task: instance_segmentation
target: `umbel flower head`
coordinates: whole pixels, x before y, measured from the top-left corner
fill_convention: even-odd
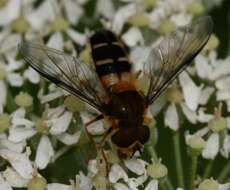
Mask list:
[[[31,0],[0,0],[0,167],[0,190],[24,189],[33,190],[105,190],[109,189],[122,190],[195,190],[230,190],[229,176],[230,172],[230,137],[229,133],[230,125],[230,55],[219,54],[219,46],[224,52],[223,36],[212,34],[207,44],[187,70],[180,74],[177,79],[149,108],[146,121],[151,132],[149,141],[130,157],[125,159],[120,158],[117,152],[118,147],[112,142],[110,137],[102,136],[110,129],[107,123],[101,120],[93,123],[86,128],[83,126],[98,114],[93,108],[74,96],[41,78],[39,74],[25,63],[18,51],[18,44],[23,41],[43,42],[47,46],[77,57],[88,66],[94,67],[89,42],[90,35],[103,28],[113,31],[124,43],[129,53],[129,58],[133,68],[139,78],[135,84],[147,95],[150,83],[147,75],[141,71],[149,53],[163,39],[170,33],[200,17],[206,14],[214,15],[216,7],[223,11],[223,1],[177,0],[172,1],[150,0],[98,0],[94,1],[84,0],[70,0],[66,1],[52,0],[47,1]],[[93,80],[94,84],[92,91],[97,91],[97,86]],[[124,141],[128,140],[133,135],[126,135]],[[185,48],[180,51],[186,52],[189,48]],[[98,143],[105,138],[103,145]],[[92,134],[93,140],[89,137],[88,133]],[[222,21],[228,21],[226,16]],[[52,60],[57,64],[59,60]],[[85,81],[81,81],[83,88]],[[70,80],[77,80],[77,77]]]

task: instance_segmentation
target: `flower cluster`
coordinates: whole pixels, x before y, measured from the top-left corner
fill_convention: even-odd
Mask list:
[[[149,127],[151,131],[150,139],[141,152],[136,152],[132,158],[121,160],[117,155],[115,146],[108,141],[102,153],[97,151],[88,138],[83,125],[95,116],[95,110],[68,93],[47,82],[36,72],[25,63],[18,51],[18,44],[24,40],[41,42],[51,47],[79,57],[86,64],[92,64],[88,41],[88,37],[100,28],[107,28],[118,34],[130,50],[130,59],[134,64],[134,70],[140,70],[151,48],[166,35],[196,18],[206,14],[216,6],[220,5],[222,1],[180,0],[98,0],[94,1],[86,0],[0,0],[0,172],[0,190],[12,190],[16,188],[23,188],[31,190],[105,190],[109,189],[122,190],[155,190],[159,189],[170,190],[196,189],[201,190],[230,190],[230,115],[230,56],[223,59],[218,58],[217,51],[219,43],[218,37],[213,34],[202,52],[195,58],[194,63],[187,70],[183,72],[164,94],[159,97],[149,109],[154,118]],[[90,125],[88,129],[96,138],[100,138],[108,126],[101,120]],[[147,85],[143,75],[139,81],[142,90],[146,93]]]

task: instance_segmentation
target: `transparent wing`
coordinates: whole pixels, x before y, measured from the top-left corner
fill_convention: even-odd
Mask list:
[[[19,49],[20,53],[24,56],[24,58],[29,64],[32,67],[43,76],[60,87],[66,90],[79,98],[83,101],[87,103],[97,109],[98,111],[103,112],[103,107],[107,96],[105,91],[101,84],[99,79],[95,70],[86,64],[82,63],[75,57],[70,56],[60,51],[41,45],[28,42],[24,42],[19,45]]]
[[[193,23],[177,29],[176,31],[170,34],[163,39],[157,47],[151,50],[149,55],[145,63],[143,68],[144,72],[148,77],[150,81],[149,88],[146,97],[147,104],[152,104],[155,99],[160,95],[175,78],[181,72],[191,63],[193,59],[202,49],[207,42],[212,32],[213,24],[212,20],[209,16],[205,16],[198,20]]]

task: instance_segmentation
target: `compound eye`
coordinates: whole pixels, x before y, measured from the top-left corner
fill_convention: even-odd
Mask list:
[[[142,145],[146,143],[149,139],[150,135],[150,131],[148,126],[143,125],[139,131],[139,141]]]

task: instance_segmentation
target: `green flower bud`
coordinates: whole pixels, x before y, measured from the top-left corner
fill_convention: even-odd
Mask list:
[[[148,26],[150,22],[149,19],[145,13],[140,12],[138,13],[137,13],[133,15],[128,19],[128,23],[130,23],[132,25],[137,27],[141,27]]]
[[[151,176],[151,177],[156,179],[161,178],[167,176],[168,172],[168,171],[167,167],[159,162],[160,163],[153,163],[149,165],[148,164],[147,171],[148,175]]]
[[[50,28],[52,32],[58,32],[65,31],[69,26],[69,22],[65,19],[62,17],[57,17],[51,24]]]
[[[181,103],[183,100],[183,95],[181,91],[180,91],[178,87],[174,86],[170,88],[167,90],[167,100],[170,102],[177,104]]]
[[[80,57],[80,61],[81,60],[85,63],[89,64],[93,64],[93,61],[91,55],[91,49],[89,44],[87,44],[84,50],[81,51],[79,57]]]
[[[205,47],[206,50],[212,50],[218,47],[219,43],[219,41],[218,37],[214,34],[212,34],[208,42]]]
[[[74,112],[81,112],[85,110],[85,104],[80,100],[74,96],[70,95],[71,96],[66,97],[64,103],[65,107],[66,106],[69,111]]]
[[[205,10],[203,5],[202,2],[198,1],[193,1],[193,2],[187,5],[187,12],[193,15],[199,15],[203,13],[204,11]]]
[[[219,132],[227,128],[227,120],[223,117],[219,116],[221,117],[216,117],[209,121],[211,122],[208,123],[208,127],[214,132]]]
[[[0,67],[0,80],[3,80],[6,76],[6,72],[4,68]]]
[[[33,103],[33,99],[31,95],[25,92],[20,92],[15,98],[15,102],[18,106],[23,107],[28,107],[32,105]]]
[[[5,7],[7,5],[8,1],[9,0],[0,0],[0,9]]]
[[[48,134],[49,130],[47,127],[46,123],[41,119],[38,119],[35,124],[35,127],[38,133],[47,134]]]
[[[192,136],[188,141],[188,144],[193,150],[198,151],[202,151],[202,149],[206,146],[206,142],[199,136],[197,135]]]
[[[29,182],[27,186],[27,189],[30,190],[46,190],[47,184],[47,182],[45,178],[38,176],[36,176],[32,178]]]
[[[218,190],[219,189],[218,186],[219,186],[217,182],[213,179],[206,179],[202,182],[201,182],[198,188],[198,190]]]
[[[19,17],[12,22],[11,25],[12,31],[14,31],[14,32],[23,34],[24,33],[29,29],[30,26],[29,22],[23,17],[21,16]]]
[[[157,2],[157,0],[142,0],[143,5],[147,8],[151,8],[155,7],[155,6]]]
[[[96,189],[97,190],[107,190],[108,184],[109,184],[108,181],[107,177],[102,175],[100,175],[100,173],[98,174],[93,178],[94,186]]]
[[[121,162],[120,161],[120,160],[117,154],[113,151],[108,151],[110,152],[106,153],[106,157],[108,162],[109,163],[113,164]]]
[[[163,21],[162,21],[158,29],[158,32],[165,35],[170,33],[174,31],[176,28],[175,24],[171,21],[169,20],[165,20]]]
[[[5,131],[9,128],[10,124],[10,116],[7,114],[0,114],[0,133],[4,132]]]

